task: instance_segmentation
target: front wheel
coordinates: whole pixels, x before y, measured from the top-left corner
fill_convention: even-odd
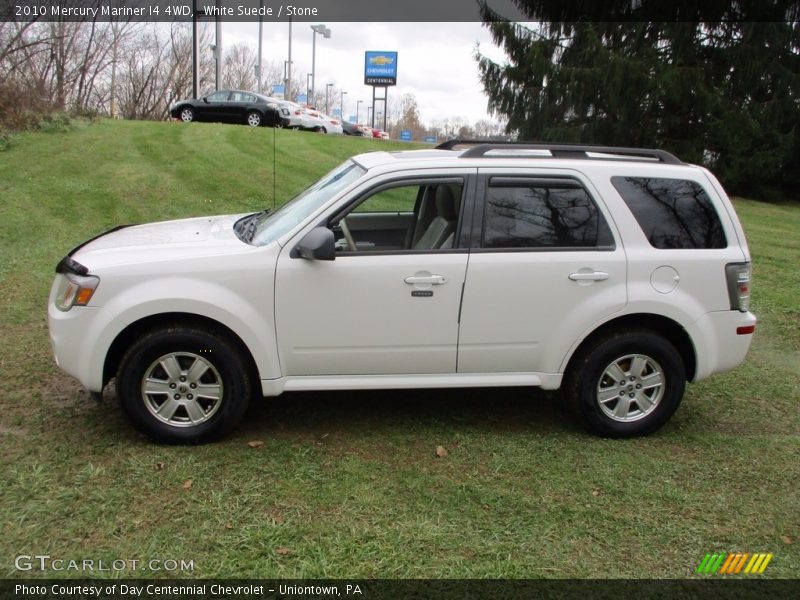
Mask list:
[[[245,359],[237,347],[220,334],[185,326],[176,326],[150,332],[135,342],[122,359],[117,375],[117,392],[123,408],[135,427],[159,441],[169,443],[206,442],[229,431],[240,421],[249,402],[252,386]]]
[[[589,431],[601,436],[619,438],[647,435],[656,431],[666,423],[678,407],[684,394],[686,376],[683,362],[678,352],[670,342],[657,334],[646,331],[638,331],[611,335],[597,340],[577,356],[566,375],[565,394],[571,409]]]
[[[250,111],[247,116],[247,123],[252,127],[257,127],[261,126],[262,122],[262,116],[259,112],[255,111]]]

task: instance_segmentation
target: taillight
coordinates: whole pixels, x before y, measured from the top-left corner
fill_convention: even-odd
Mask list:
[[[339,121],[338,121],[334,119],[330,120],[331,124],[335,125],[339,125]]]
[[[749,262],[743,263],[728,263],[725,268],[731,310],[738,310],[745,313],[749,310],[750,296],[751,270],[751,266]]]

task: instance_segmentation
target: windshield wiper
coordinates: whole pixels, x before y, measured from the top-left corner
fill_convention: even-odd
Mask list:
[[[241,223],[242,232],[241,236],[244,242],[250,243],[254,237],[258,224],[259,218],[268,215],[271,211],[271,209],[266,209],[249,216],[245,218]]]

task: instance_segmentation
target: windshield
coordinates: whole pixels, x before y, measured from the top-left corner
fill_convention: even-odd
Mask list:
[[[298,225],[340,191],[361,177],[367,171],[350,160],[339,166],[271,214],[263,213],[259,214],[252,230],[252,237],[248,240],[251,244],[259,246],[269,244]]]

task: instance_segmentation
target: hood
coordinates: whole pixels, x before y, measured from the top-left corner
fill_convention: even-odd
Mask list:
[[[241,241],[234,232],[233,225],[244,214],[220,216],[184,219],[124,227],[100,236],[83,245],[72,255],[73,259],[87,267],[89,272],[109,266],[160,261],[170,261],[242,253],[254,248]]]

